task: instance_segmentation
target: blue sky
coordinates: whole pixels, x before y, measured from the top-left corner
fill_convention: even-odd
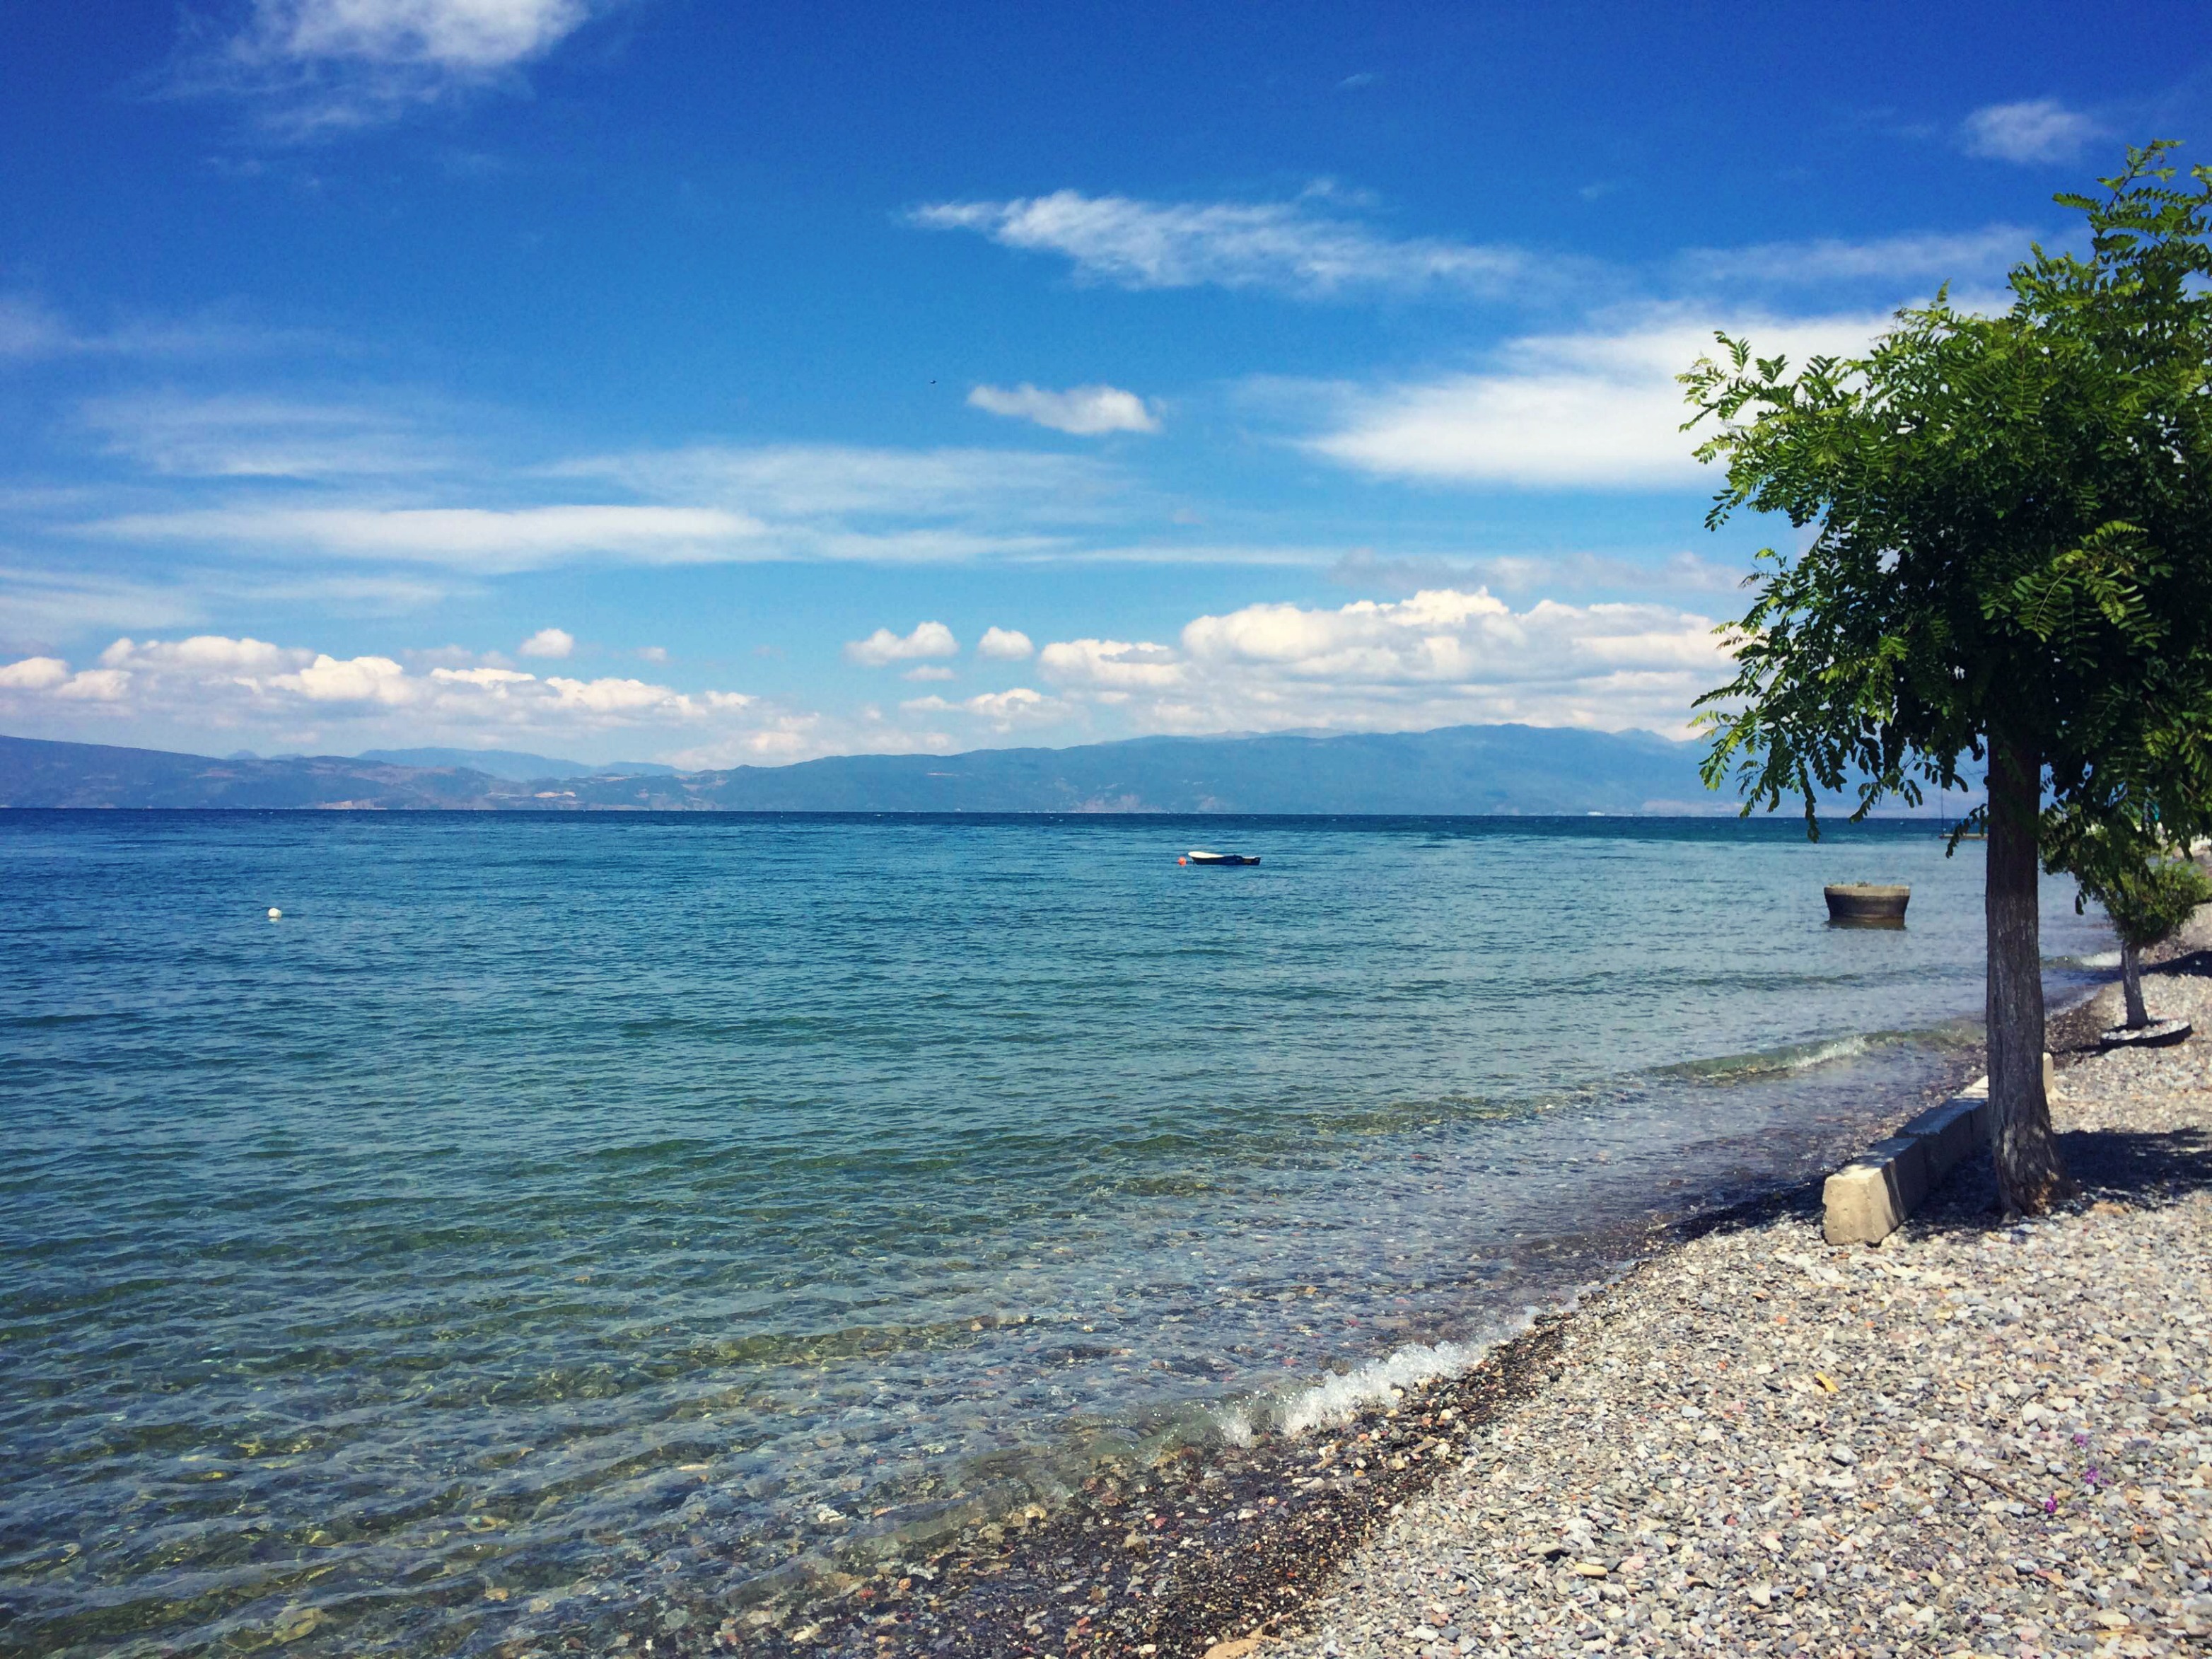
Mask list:
[[[1670,379],[1719,325],[1795,351],[1849,348],[1939,283],[1987,295],[2031,240],[2069,234],[2050,195],[2110,170],[2128,140],[2197,137],[2212,103],[2212,32],[2200,7],[1680,5],[725,6],[690,0],[115,0],[10,9],[0,107],[0,724],[15,734],[262,753],[436,743],[704,765],[1185,732],[1414,728],[1494,720],[1680,731],[1763,526],[1701,527],[1711,483],[1690,460]]]

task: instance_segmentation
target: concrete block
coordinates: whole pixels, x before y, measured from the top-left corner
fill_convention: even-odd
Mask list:
[[[1959,1095],[1909,1121],[1896,1137],[1876,1143],[1826,1180],[1824,1188],[1824,1233],[1828,1243],[1878,1243],[1903,1223],[1950,1170],[1984,1145],[1990,1129],[1987,1076],[1971,1082]],[[2056,1087],[2055,1061],[2048,1050],[2042,1056],[2046,1095]]]
[[[1990,1086],[1989,1079],[1985,1073],[1960,1090],[1960,1097],[1987,1098]],[[2056,1079],[2055,1058],[2047,1049],[2041,1057],[2044,1085],[2047,1096],[2055,1087]]]
[[[1985,1097],[1958,1096],[1911,1119],[1899,1131],[1899,1134],[1922,1142],[1931,1188],[1960,1161],[1972,1154],[1981,1145],[1984,1130],[1983,1117],[1987,1104]]]
[[[1929,1187],[1926,1151],[1920,1139],[1899,1136],[1875,1143],[1850,1164],[1829,1176],[1824,1187],[1824,1235],[1830,1244],[1877,1243],[1898,1227],[1925,1197]]]

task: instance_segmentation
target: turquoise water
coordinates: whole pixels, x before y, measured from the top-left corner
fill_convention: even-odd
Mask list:
[[[1980,1000],[1979,848],[1949,860],[1927,827],[1871,825],[1814,845],[1775,822],[74,814],[0,813],[0,1031],[6,1155],[0,1165],[0,1651],[521,1651],[617,1625],[680,1631],[852,1553],[905,1548],[954,1519],[1055,1497],[1103,1450],[1303,1422],[1407,1368],[1446,1364],[1617,1263],[1653,1214],[1811,1173],[1906,1092],[1960,1065]],[[1904,933],[1828,929],[1818,888],[1844,879],[1908,879],[1916,890]],[[2045,926],[2055,987],[2106,938],[2050,883]],[[1257,870],[1179,868],[1193,843],[1263,854]]]

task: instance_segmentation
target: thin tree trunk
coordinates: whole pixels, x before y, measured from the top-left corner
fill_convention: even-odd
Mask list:
[[[1986,1017],[1992,1149],[2001,1200],[2007,1212],[2039,1214],[2075,1190],[2057,1155],[2041,1072],[2045,1025],[2040,971],[2038,834],[2040,798],[2040,759],[1993,733],[1990,756],[1985,903],[1987,940]]]
[[[2142,994],[2139,956],[2134,946],[2124,944],[2122,947],[2123,984],[2126,1012],[2125,1024],[2130,1030],[2139,1030],[2149,1024],[2150,1021]]]

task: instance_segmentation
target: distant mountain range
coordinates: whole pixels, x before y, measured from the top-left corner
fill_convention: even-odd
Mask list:
[[[415,768],[471,769],[515,782],[605,774],[673,776],[680,769],[656,763],[618,761],[599,766],[520,751],[444,748],[362,750],[358,760]]]
[[[362,756],[219,759],[165,751],[0,737],[0,806],[138,808],[934,811],[1540,815],[1604,813],[1684,814],[1734,811],[1734,801],[1704,791],[1696,772],[1700,747],[1648,734],[1493,725],[1416,733],[1144,738],[1067,748],[981,750],[955,756],[843,756],[782,766],[682,773],[659,765],[591,769],[511,751],[383,750]],[[548,769],[520,777],[525,762]]]

